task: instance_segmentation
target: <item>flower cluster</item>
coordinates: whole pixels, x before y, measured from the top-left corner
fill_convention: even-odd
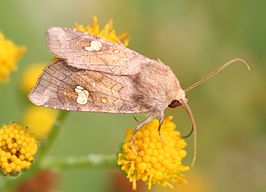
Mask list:
[[[0,35],[0,82],[8,80],[9,76],[10,73],[16,69],[16,64],[24,52],[25,51],[25,47],[18,47],[11,41],[5,38],[3,34],[1,32]]]
[[[38,146],[36,141],[32,134],[26,129],[15,123],[8,125],[4,125],[0,130],[0,170],[5,174],[15,174],[23,170],[24,170],[28,169],[34,159],[34,155],[36,154]]]
[[[131,140],[132,134],[132,130],[128,129],[126,136],[126,140],[122,147],[122,152],[118,154],[118,165],[121,165],[123,170],[127,173],[127,176],[132,183],[132,187],[135,191],[137,181],[141,180],[147,183],[149,190],[153,184],[158,184],[171,187],[170,180],[180,183],[187,183],[186,179],[183,177],[182,172],[187,171],[190,167],[182,165],[182,159],[186,156],[186,152],[183,148],[186,146],[186,142],[180,137],[180,133],[175,130],[175,124],[171,121],[174,117],[170,116],[164,120],[161,129],[161,136],[163,137],[163,141],[158,132],[159,121],[155,119],[140,128],[136,134],[134,138],[134,150],[132,147]]]
[[[106,25],[105,25],[101,31],[99,26],[98,19],[97,17],[93,17],[93,21],[91,26],[85,26],[78,24],[75,25],[74,28],[82,32],[86,32],[92,34],[106,39],[113,42],[117,43],[121,43],[125,45],[126,46],[128,46],[129,40],[127,39],[128,35],[128,33],[122,33],[121,35],[117,36],[113,26],[113,23],[111,19]]]

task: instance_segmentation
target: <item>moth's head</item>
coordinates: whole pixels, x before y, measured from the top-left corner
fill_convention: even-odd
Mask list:
[[[173,100],[168,106],[170,108],[175,108],[182,105],[177,99]]]
[[[180,88],[177,93],[175,99],[171,101],[171,102],[168,106],[168,107],[173,108],[175,108],[179,106],[182,106],[182,102],[181,101],[185,102],[183,101],[187,102],[187,99],[185,97],[185,91],[181,88]]]

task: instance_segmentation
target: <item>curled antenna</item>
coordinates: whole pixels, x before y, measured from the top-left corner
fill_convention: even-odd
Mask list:
[[[210,78],[218,73],[224,69],[228,66],[234,63],[239,62],[243,63],[247,68],[249,71],[250,69],[250,67],[246,61],[240,58],[237,58],[233,59],[227,62],[217,69],[212,72],[208,74],[198,81],[194,83],[184,90],[186,92],[187,92],[194,88],[198,86]]]

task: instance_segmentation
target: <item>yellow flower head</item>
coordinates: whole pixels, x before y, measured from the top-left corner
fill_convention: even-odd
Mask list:
[[[105,25],[101,31],[99,26],[98,19],[97,17],[93,17],[93,21],[91,26],[85,26],[78,24],[75,25],[74,28],[82,32],[86,32],[106,39],[113,42],[118,43],[125,44],[123,45],[128,46],[129,39],[128,41],[127,36],[128,38],[128,33],[124,33],[118,36],[116,34],[115,29],[114,29],[112,20],[111,20]]]
[[[15,123],[14,123],[10,125],[4,125],[0,130],[0,170],[5,174],[15,174],[21,171],[28,169],[34,159],[34,155],[36,154],[38,146],[36,140],[33,136],[27,129],[20,126]]]
[[[121,165],[121,169],[127,173],[127,176],[132,183],[132,187],[135,191],[137,181],[141,180],[147,184],[149,189],[150,189],[153,184],[160,184],[160,185],[172,187],[172,185],[168,182],[171,180],[180,183],[185,183],[188,181],[183,177],[182,172],[187,171],[190,167],[182,165],[182,159],[186,156],[186,152],[183,148],[186,146],[186,142],[180,137],[180,133],[175,130],[175,124],[172,122],[173,116],[170,116],[165,119],[161,128],[161,134],[164,140],[159,136],[158,131],[159,121],[155,119],[140,128],[136,134],[134,138],[134,146],[136,151],[133,150],[131,145],[132,129],[129,129],[126,134],[125,142],[122,147],[122,152],[118,154],[118,165]]]
[[[10,72],[14,71],[16,68],[16,64],[17,62],[25,51],[25,47],[18,47],[11,41],[7,39],[6,40],[4,36],[1,32],[0,34],[0,82],[8,80]]]
[[[36,64],[29,66],[24,73],[21,80],[21,88],[27,95],[35,85],[45,66],[45,64]]]
[[[46,137],[49,133],[57,117],[57,113],[55,110],[47,108],[36,106],[30,106],[24,114],[22,118],[23,122],[23,124],[29,127],[28,129],[31,131],[38,140],[42,140],[46,138]]]

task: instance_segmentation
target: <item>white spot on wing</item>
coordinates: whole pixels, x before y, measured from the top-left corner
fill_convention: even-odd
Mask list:
[[[98,41],[91,41],[91,43],[89,47],[85,47],[85,50],[90,51],[100,51],[102,47],[102,43]]]
[[[80,86],[76,86],[75,91],[75,92],[79,93],[83,91],[84,89],[84,88]]]
[[[87,103],[88,101],[89,92],[82,87],[80,86],[76,86],[75,91],[78,95],[76,101],[77,103],[83,105]]]

